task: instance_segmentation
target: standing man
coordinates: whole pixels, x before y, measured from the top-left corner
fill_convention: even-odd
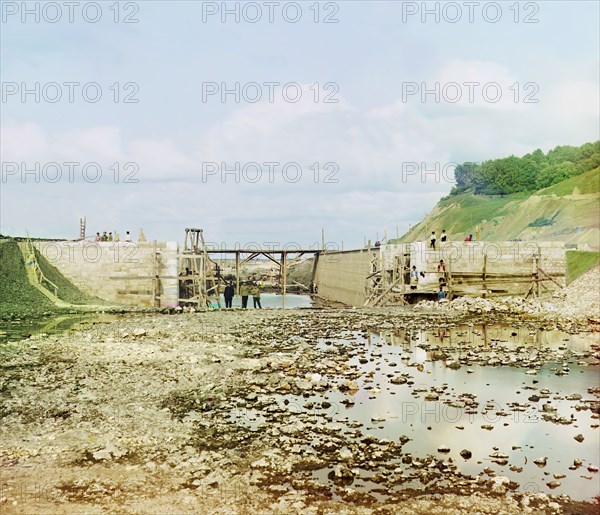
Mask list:
[[[226,308],[232,308],[232,301],[235,294],[235,289],[230,281],[228,283],[224,290],[224,296]]]
[[[437,266],[437,270],[441,275],[439,279],[440,283],[442,284],[446,284],[447,282],[447,275],[446,266],[443,259],[442,258]]]
[[[440,285],[439,290],[437,295],[438,297],[438,302],[444,302],[446,298],[446,295],[443,289],[443,287],[444,286]]]
[[[251,293],[253,297],[253,302],[254,308],[262,308],[260,300],[260,289],[258,285],[259,284],[254,284],[251,289]]]
[[[435,250],[435,246],[437,238],[436,239],[435,231],[432,231],[430,238],[430,247],[434,250]]]
[[[437,271],[440,272],[446,273],[446,267],[443,259],[441,260],[440,260],[438,265],[437,266]]]
[[[410,286],[411,290],[416,290],[419,278],[419,274],[416,268],[416,265],[413,265],[411,270],[410,273]]]
[[[240,293],[242,300],[242,308],[245,309],[247,308],[249,293],[249,288],[246,282],[243,282],[241,286],[240,287]]]
[[[447,241],[447,235],[445,230],[442,230],[441,239],[439,240],[443,243]]]

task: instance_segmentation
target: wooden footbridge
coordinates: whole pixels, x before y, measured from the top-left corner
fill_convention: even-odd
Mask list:
[[[287,274],[290,261],[294,261],[306,254],[314,255],[312,275],[314,281],[319,256],[322,250],[303,249],[212,249],[205,243],[202,229],[192,228],[186,228],[183,248],[179,256],[179,302],[184,305],[197,305],[198,307],[215,306],[221,307],[220,295],[228,281],[222,272],[218,263],[213,259],[213,255],[226,255],[235,257],[235,271],[234,275],[236,294],[239,294],[241,279],[241,266],[246,263],[262,256],[273,262],[279,269],[281,295],[285,296],[287,289]],[[292,255],[294,260],[289,260]]]

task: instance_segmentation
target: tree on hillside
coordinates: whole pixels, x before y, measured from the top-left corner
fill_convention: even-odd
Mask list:
[[[595,169],[600,166],[600,141],[592,143],[588,143],[579,147],[565,146],[558,146],[545,154],[539,149],[520,158],[514,156],[486,161],[480,164],[468,162],[458,165],[455,169],[455,177],[457,185],[449,195],[455,195],[461,193],[470,188],[474,189],[475,194],[500,195],[522,192],[534,191],[538,189],[547,187],[574,176]]]
[[[479,165],[477,163],[469,162],[465,162],[467,163],[459,164],[455,169],[455,177],[456,183],[458,187],[464,186],[468,187],[472,184],[473,178],[477,169]]]

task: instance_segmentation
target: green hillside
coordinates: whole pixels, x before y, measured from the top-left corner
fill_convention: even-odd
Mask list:
[[[21,252],[16,241],[12,240],[0,240],[0,319],[7,319],[26,316],[37,316],[45,312],[58,311],[51,301],[29,283],[24,260]]]
[[[83,308],[97,307],[108,304],[106,302],[97,298],[83,293],[65,277],[41,255],[36,250],[36,258],[44,275],[58,287],[58,297],[60,301],[56,304],[33,285],[29,281],[26,265],[19,244],[15,239],[9,238],[0,240],[0,319],[34,318],[46,313],[60,312],[75,306]]]
[[[440,201],[426,218],[402,237],[400,241],[425,241],[433,230],[439,235],[444,228],[451,240],[462,240],[470,233],[482,240],[495,241],[517,240],[562,241],[568,244],[588,244],[591,250],[598,250],[600,246],[600,166],[596,168],[567,179],[551,186],[537,191],[516,193],[509,195],[477,195],[471,190],[450,196]]]
[[[92,304],[96,305],[107,304],[104,300],[98,298],[84,293],[75,286],[36,249],[36,258],[44,276],[54,283],[58,288],[58,298],[66,302],[77,305],[86,304]]]
[[[600,252],[591,252],[569,251],[566,253],[567,265],[567,285],[592,268],[600,264]]]

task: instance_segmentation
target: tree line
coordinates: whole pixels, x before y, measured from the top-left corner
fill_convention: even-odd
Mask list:
[[[485,161],[481,163],[467,162],[458,165],[455,169],[456,186],[452,190],[450,195],[456,195],[472,189],[475,194],[500,195],[534,191],[551,186],[566,179],[600,167],[600,141],[593,143],[587,143],[579,147],[567,146],[557,146],[546,154],[539,149],[520,158],[513,155],[509,157]]]

